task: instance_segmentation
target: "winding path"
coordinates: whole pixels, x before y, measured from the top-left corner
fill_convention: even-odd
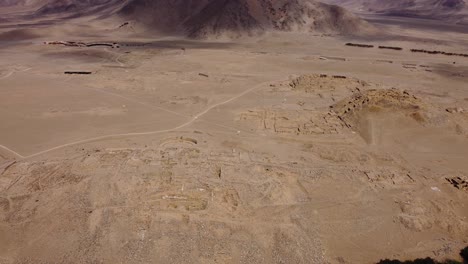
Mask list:
[[[8,152],[13,154],[18,158],[25,158],[25,157],[18,153],[3,145],[0,145],[0,149],[6,150]]]
[[[0,77],[0,80],[9,78],[10,77],[16,72],[24,72],[29,70],[32,68],[25,68],[27,69],[19,70],[13,70],[9,72],[5,75]],[[6,150],[8,152],[13,154],[18,158],[25,158],[25,157],[9,148],[3,145],[0,145],[0,149]]]
[[[145,132],[125,133],[121,134],[112,134],[81,140],[68,143],[44,150],[34,154],[26,156],[24,156],[0,144],[0,148],[4,149],[13,154],[19,158],[23,160],[36,157],[53,151],[76,145],[98,141],[103,140],[119,138],[123,137],[140,136],[157,134],[169,132],[177,130],[188,126],[195,122],[198,119],[213,109],[220,106],[231,102],[271,82],[284,81],[284,79],[279,80],[263,82],[228,99],[222,102],[217,103],[209,107],[203,111],[194,116],[186,122],[173,128],[168,129],[151,131]]]

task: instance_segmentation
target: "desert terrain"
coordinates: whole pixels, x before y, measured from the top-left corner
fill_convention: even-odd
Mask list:
[[[466,26],[468,23],[468,6],[465,0],[396,0],[392,1],[372,0],[322,0],[327,3],[339,5],[358,13],[365,14],[377,14],[387,16],[419,18],[423,18],[431,20],[448,21],[452,23]]]
[[[0,6],[0,263],[370,263],[376,263],[383,259],[410,259],[430,257],[439,261],[450,259],[461,261],[459,251],[468,245],[468,54],[468,29],[460,24],[424,18],[393,17],[376,13],[357,16],[340,8],[309,1],[232,0],[178,1],[163,7],[163,1],[74,1],[9,1]]]

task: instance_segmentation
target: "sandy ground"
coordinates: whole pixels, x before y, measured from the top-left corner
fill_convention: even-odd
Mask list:
[[[176,38],[150,38],[126,32],[100,31],[92,26],[80,27],[72,24],[67,27],[30,29],[3,23],[0,38],[0,263],[374,263],[383,258],[457,258],[459,250],[468,244],[468,162],[468,58],[411,53],[410,47],[466,53],[468,34],[434,27],[402,26],[393,21],[379,25],[389,34],[385,37],[349,40],[339,36],[284,34],[274,33],[258,38],[224,42],[194,41]],[[41,44],[50,40],[100,41],[121,43],[120,49],[66,47]],[[347,41],[404,47],[403,51],[357,48],[344,46]],[[65,75],[63,71],[92,71],[92,75]],[[447,181],[459,177],[458,189]]]

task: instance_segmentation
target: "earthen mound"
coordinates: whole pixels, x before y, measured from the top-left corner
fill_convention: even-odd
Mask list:
[[[374,89],[355,94],[351,97],[341,101],[333,107],[336,113],[346,120],[351,120],[357,117],[361,112],[366,111],[374,112],[385,111],[396,111],[413,113],[424,108],[424,104],[421,100],[407,92],[396,89],[387,89],[377,90]]]
[[[408,92],[395,89],[382,89],[378,90],[373,89],[362,92],[358,92],[332,106],[333,110],[338,116],[347,126],[360,134],[363,139],[370,143],[375,142],[375,140],[393,129],[403,128],[405,121],[416,124],[425,124],[428,120],[427,114],[428,105],[421,100]]]
[[[323,91],[327,90],[328,91],[342,90],[341,91],[351,88],[356,89],[364,89],[370,86],[370,84],[362,80],[350,77],[339,75],[317,74],[308,74],[306,75],[302,75],[292,80],[289,85],[294,90],[300,91],[304,91],[307,93],[314,93]]]

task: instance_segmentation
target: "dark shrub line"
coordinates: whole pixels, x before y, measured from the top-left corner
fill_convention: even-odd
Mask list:
[[[435,51],[420,49],[410,49],[411,52],[416,53],[423,53],[436,55],[438,54],[442,55],[451,56],[468,57],[468,54],[460,53],[447,52],[443,51],[439,51],[433,50]],[[357,47],[368,48],[372,48],[375,46],[373,45],[363,44],[351,43],[347,43],[344,45],[348,46]],[[379,49],[387,49],[401,51],[404,49],[402,47],[384,46],[378,46]]]
[[[110,44],[112,43],[93,43],[89,44],[86,44],[87,47],[101,46],[105,46],[113,48],[117,48],[119,47],[118,44],[114,43]]]
[[[382,49],[387,49],[396,50],[400,51],[404,49],[400,47],[384,46],[380,46],[377,48]]]
[[[360,47],[365,48],[372,48],[375,46],[373,45],[364,44],[350,43],[346,43],[346,46]]]
[[[125,26],[129,25],[129,22],[126,22],[122,24],[118,27],[121,28]]]
[[[331,75],[332,78],[339,79],[347,79],[347,76],[339,75]],[[329,76],[326,74],[320,74],[319,77],[322,78],[326,78]]]
[[[121,46],[117,43],[87,43],[83,42],[67,41],[53,41],[49,42],[44,42],[45,45],[59,45],[75,47],[85,47],[104,46],[114,48],[118,48]]]
[[[432,51],[421,49],[411,49],[411,52],[420,53],[435,54],[439,54],[449,56],[455,56],[468,57],[468,54],[456,53],[447,52],[441,51]]]
[[[92,74],[92,72],[84,71],[65,71],[64,74],[76,74],[87,75]]]

